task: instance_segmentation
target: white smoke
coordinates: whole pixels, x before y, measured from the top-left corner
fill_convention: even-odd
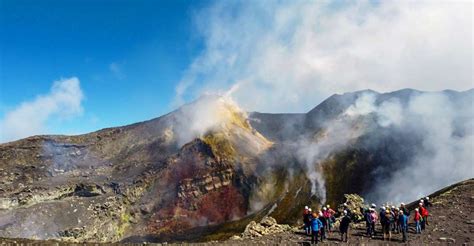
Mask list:
[[[363,127],[358,126],[358,123],[353,120],[362,114],[369,114],[375,110],[374,102],[376,97],[372,94],[364,94],[340,116],[328,122],[325,122],[322,130],[309,138],[302,138],[297,144],[298,158],[307,166],[307,176],[311,183],[311,193],[319,195],[318,196],[324,204],[326,200],[326,193],[325,180],[322,174],[323,173],[321,164],[333,153],[338,150],[343,149],[352,140],[357,138],[365,132]]]
[[[198,137],[202,137],[207,133],[212,130],[225,127],[228,123],[234,119],[235,114],[239,114],[243,119],[247,119],[247,114],[239,108],[239,107],[229,96],[210,95],[206,95],[195,101],[180,108],[176,115],[175,114],[176,119],[173,126],[173,131],[177,139],[178,147]]]
[[[377,117],[377,122],[382,127],[395,127],[407,134],[423,134],[422,150],[417,153],[412,163],[391,171],[393,177],[389,180],[377,185],[376,190],[369,195],[373,198],[382,201],[391,201],[396,202],[411,201],[455,182],[474,177],[473,162],[474,144],[474,112],[472,112],[472,105],[455,105],[444,93],[423,93],[412,96],[405,107],[396,99],[388,100],[377,106],[374,100],[375,94],[365,94],[356,101],[355,105],[350,107],[347,112],[351,115],[367,115],[373,112]],[[457,121],[462,121],[464,125],[456,126]],[[462,134],[456,134],[459,130]]]
[[[0,142],[10,141],[37,134],[42,134],[46,133],[48,120],[55,116],[61,119],[68,118],[82,114],[83,109],[81,104],[83,100],[84,96],[80,86],[79,78],[73,77],[72,78],[55,81],[49,93],[49,94],[37,96],[34,100],[21,103],[19,106],[8,112],[5,115],[0,121]]]
[[[383,92],[407,88],[413,88],[428,91],[436,91],[448,88],[460,90],[472,88],[472,50],[472,1],[365,1],[267,1],[251,4],[244,1],[218,1],[197,12],[195,20],[198,35],[202,36],[204,49],[188,68],[176,88],[176,102],[197,97],[204,91],[225,90],[234,86],[233,98],[246,110],[265,112],[301,112],[309,109],[330,95],[369,88]]]

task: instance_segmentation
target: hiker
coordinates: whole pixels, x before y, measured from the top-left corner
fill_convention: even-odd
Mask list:
[[[416,208],[415,211],[414,220],[415,222],[416,234],[420,234],[421,232],[421,226],[420,222],[422,219],[422,217],[420,213],[418,208]]]
[[[329,203],[326,207],[326,212],[325,216],[327,220],[328,224],[327,229],[328,232],[331,232],[332,228],[333,221],[334,223],[335,221],[335,216],[334,218],[335,212],[335,211],[331,209]]]
[[[327,222],[325,226],[326,226],[325,229],[326,232],[329,236],[330,230],[330,214],[326,206],[324,206],[322,210],[323,210],[322,213],[323,211],[323,215],[326,219],[326,223]]]
[[[431,205],[433,204],[429,201],[429,197],[427,197],[429,196],[425,197],[424,201],[424,205],[423,203],[425,209],[427,210],[427,215],[425,219],[425,221],[426,225],[429,225],[428,220],[429,211],[429,207],[433,206]]]
[[[400,211],[398,216],[399,216],[398,220],[400,225],[400,230],[402,233],[403,242],[405,242],[407,241],[408,225],[408,216],[406,215],[401,211]]]
[[[319,211],[319,219],[322,223],[323,226],[321,227],[320,232],[320,241],[323,242],[323,240],[327,238],[326,235],[326,229],[325,229],[327,226],[327,220],[324,216],[322,212],[323,211]]]
[[[387,238],[390,242],[391,238],[391,232],[390,228],[392,217],[391,213],[389,209],[388,208],[385,212],[383,218],[382,216],[380,221],[381,221],[383,236],[384,242]]]
[[[342,219],[341,220],[339,228],[341,235],[341,241],[348,242],[348,232],[351,220],[350,216],[348,215],[348,211],[346,210],[343,211],[344,215]]]
[[[401,231],[401,214],[403,214],[403,213],[399,208],[395,208],[395,231],[396,233],[400,233]]]
[[[429,200],[429,199],[428,195],[426,198],[425,196],[424,203],[425,204],[423,204],[425,208],[429,209],[430,206],[431,208],[432,204]]]
[[[395,231],[396,227],[396,222],[395,207],[393,206],[391,206],[390,211],[391,216],[390,221],[390,229],[393,233]]]
[[[321,221],[318,219],[318,215],[315,213],[313,213],[312,216],[313,216],[311,222],[311,228],[312,232],[311,237],[311,242],[312,244],[315,243],[317,244],[318,242],[318,236],[319,232],[322,227],[323,226]]]
[[[422,217],[421,224],[421,229],[423,230],[425,229],[425,225],[427,225],[427,219],[429,215],[429,213],[427,209],[422,205],[425,204],[420,202],[419,205],[419,211]]]
[[[311,208],[308,208],[308,213],[306,215],[306,220],[305,220],[308,224],[308,225],[306,229],[306,235],[311,235],[311,221],[313,218],[313,216]]]
[[[405,207],[405,203],[402,202],[400,206],[400,210],[407,216],[409,216],[409,212],[407,208]]]
[[[371,238],[372,238],[376,235],[375,226],[376,223],[378,219],[377,214],[375,210],[375,208],[371,208],[371,214],[370,212],[371,220]]]
[[[382,229],[382,233],[383,231],[383,224],[382,224],[385,220],[385,214],[386,210],[385,206],[382,206],[379,213],[379,219]]]
[[[372,224],[371,215],[371,208],[366,208],[364,211],[364,219],[366,223],[366,234],[367,236],[371,236],[372,229],[371,228],[371,222]]]
[[[303,219],[304,224],[305,232],[307,235],[310,235],[311,231],[311,221],[312,217],[311,212],[311,208],[308,208],[306,205],[305,210],[306,213],[302,216],[304,216]]]

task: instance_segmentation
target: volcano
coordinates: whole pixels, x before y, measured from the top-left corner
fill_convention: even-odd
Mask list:
[[[282,223],[295,224],[298,220],[302,206],[326,203],[334,206],[343,200],[345,192],[364,194],[376,202],[382,199],[412,199],[418,193],[433,191],[454,182],[473,177],[472,168],[472,155],[464,155],[472,145],[474,109],[474,89],[462,92],[451,91],[427,92],[406,89],[389,93],[361,91],[331,96],[309,112],[302,114],[272,114],[242,111],[231,99],[214,96],[203,97],[159,118],[122,127],[114,127],[78,136],[34,136],[0,145],[0,237],[81,242],[145,242],[223,239],[241,231],[249,221],[269,215]],[[379,188],[381,183],[389,187],[401,180],[410,169],[424,168],[425,163],[434,167],[425,174],[435,178],[424,180],[424,190],[412,189],[414,193],[405,193],[401,198]],[[448,173],[444,172],[437,163],[455,167]],[[444,114],[437,122],[425,119],[437,119]],[[453,156],[445,160],[441,156]]]

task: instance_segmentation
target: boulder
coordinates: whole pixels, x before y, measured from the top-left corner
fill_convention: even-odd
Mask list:
[[[344,196],[346,200],[345,199],[345,203],[347,204],[347,206],[351,211],[353,220],[358,221],[363,220],[364,216],[361,211],[362,210],[360,209],[365,207],[364,203],[364,199],[360,196],[356,194],[345,194]],[[338,207],[338,212],[343,213],[344,208],[344,204],[340,204]]]
[[[264,217],[259,223],[252,221],[247,225],[243,233],[242,234],[241,238],[253,238],[260,237],[266,235],[279,233],[292,230],[291,226],[284,224],[278,224],[276,220],[274,218],[270,217]]]

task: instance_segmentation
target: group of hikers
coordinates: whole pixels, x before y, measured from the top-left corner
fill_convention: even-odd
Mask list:
[[[359,208],[366,223],[366,236],[373,238],[376,236],[376,226],[379,222],[383,236],[383,240],[391,240],[392,232],[397,233],[402,233],[402,238],[403,242],[407,242],[408,224],[410,216],[410,212],[403,202],[399,207],[384,205],[377,211],[377,206],[374,204],[367,208]],[[347,242],[349,237],[348,233],[351,221],[355,221],[354,216],[346,203],[344,203],[342,212],[337,213],[328,205],[324,206],[317,212],[306,206],[303,213],[303,221],[306,235],[311,235],[311,243],[317,243],[326,239],[328,234],[332,232],[336,219],[337,215],[342,216],[339,221],[339,229],[341,241]],[[429,213],[428,209],[431,205],[428,196],[419,201],[418,207],[414,209],[413,219],[415,226],[415,233],[421,233],[428,224],[428,219]]]

